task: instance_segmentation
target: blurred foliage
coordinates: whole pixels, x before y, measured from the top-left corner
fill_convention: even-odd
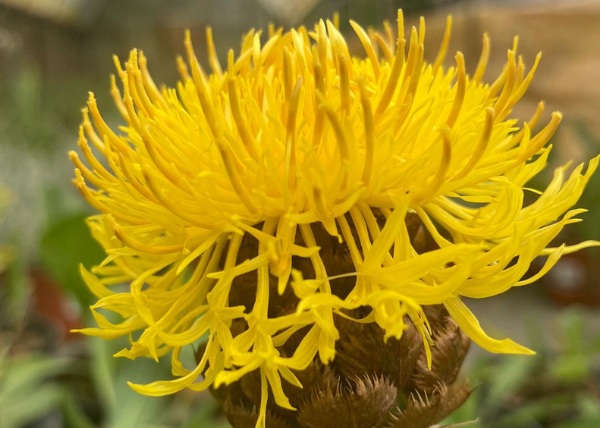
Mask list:
[[[3,94],[0,104],[0,130],[4,136],[3,140],[13,144],[18,143],[36,150],[42,150],[52,144],[64,130],[60,127],[61,123],[56,121],[56,110],[45,111],[42,92],[43,83],[40,74],[33,70],[24,70],[13,78],[11,82],[2,89]]]
[[[2,325],[8,323],[10,319],[18,318],[19,314],[23,310],[27,287],[20,287],[19,280],[24,276],[16,274],[23,266],[16,257],[15,251],[13,247],[0,242],[0,279],[4,278],[5,287],[0,287],[0,306],[0,334]],[[4,218],[6,211],[11,199],[11,193],[6,189],[0,186],[0,223]],[[0,357],[7,347],[7,338],[0,340]],[[3,281],[0,281],[1,286]]]
[[[8,246],[0,244],[0,274],[8,267],[9,263],[14,257],[12,250]],[[0,187],[0,222],[4,218],[5,212],[11,198],[10,194],[7,189]]]
[[[138,394],[128,387],[127,381],[148,382],[152,379],[169,376],[167,364],[157,364],[149,360],[132,362],[113,359],[112,355],[123,343],[107,343],[99,339],[92,339],[88,341],[89,348],[89,359],[33,354],[8,357],[5,352],[0,364],[0,428],[30,428],[47,426],[50,420],[66,428],[136,428],[205,427],[224,428],[229,426],[224,422],[215,422],[216,405],[211,400],[205,404],[196,397],[149,397]]]
[[[24,427],[40,418],[59,406],[64,396],[67,392],[65,388],[52,380],[69,366],[69,360],[40,355],[29,355],[18,358],[0,360],[0,416],[0,428],[17,428]]]
[[[206,394],[186,392],[166,397],[148,397],[135,393],[126,382],[147,383],[153,379],[170,379],[170,365],[167,360],[160,363],[147,359],[135,361],[114,358],[112,354],[129,345],[126,338],[107,342],[99,339],[82,336],[73,343],[56,343],[56,333],[52,331],[53,325],[32,310],[33,293],[27,266],[18,256],[0,282],[0,428],[44,428],[50,426],[59,426],[69,428],[185,428],[204,427],[225,428],[229,426],[225,421],[216,419],[217,411],[216,403]],[[48,195],[49,223],[40,242],[40,258],[44,270],[69,298],[77,302],[82,313],[89,319],[90,295],[79,275],[78,264],[83,263],[88,267],[100,262],[104,256],[103,250],[91,237],[83,213],[75,214],[60,209],[61,194]],[[187,355],[189,365],[194,364],[194,350],[190,349]],[[93,320],[85,319],[84,325],[93,325]]]
[[[92,238],[85,221],[86,215],[78,214],[53,222],[46,231],[42,239],[40,247],[40,256],[43,266],[56,282],[62,285],[68,293],[76,297],[83,309],[87,311],[87,307],[91,301],[91,294],[87,289],[81,277],[78,267],[80,263],[89,267],[100,263],[104,257],[104,251]]]
[[[600,334],[590,337],[584,313],[574,309],[568,309],[561,314],[556,331],[559,340],[558,349],[553,349],[543,338],[543,331],[539,324],[530,323],[530,339],[538,353],[535,357],[511,356],[504,355],[496,356],[487,355],[477,360],[467,374],[474,385],[479,384],[467,402],[445,422],[449,423],[479,419],[479,428],[600,428]]]
[[[49,81],[43,79],[40,73],[35,67],[25,69],[6,80],[0,89],[0,144],[11,144],[40,153],[56,150],[57,142],[62,142],[66,136],[73,136],[80,119],[80,108],[85,100],[87,83],[76,79]]]

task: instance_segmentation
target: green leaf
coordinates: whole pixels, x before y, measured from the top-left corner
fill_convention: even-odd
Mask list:
[[[566,352],[575,354],[583,352],[586,346],[585,336],[584,338],[585,330],[585,319],[582,313],[576,309],[566,310],[559,318],[559,325],[562,338],[565,342],[563,348]]]
[[[9,320],[14,323],[18,323],[24,318],[32,288],[26,272],[27,267],[24,259],[17,256],[12,261],[5,273],[6,283],[6,307]],[[17,249],[17,244],[12,247]]]
[[[157,379],[167,379],[171,378],[170,370],[165,361],[158,363],[146,358],[140,358],[135,361],[120,359],[115,384],[116,397],[118,405],[113,414],[110,428],[137,428],[147,424],[155,425],[164,422],[168,413],[168,403],[174,397],[150,397],[139,394],[131,389],[126,382],[130,381],[136,383],[148,383]]]
[[[489,396],[485,399],[490,402],[492,407],[499,407],[510,397],[523,387],[530,378],[531,374],[538,362],[534,357],[524,356],[507,356],[503,356],[504,360],[500,366],[494,369],[495,374],[493,378],[488,381],[490,385]]]
[[[39,385],[47,379],[63,372],[71,365],[71,361],[64,359],[56,359],[48,357],[32,356],[18,360],[9,360],[6,364],[7,368],[2,370],[6,374],[1,378],[0,387],[0,403],[3,403],[17,395],[26,395],[31,391],[35,390]]]
[[[553,376],[560,382],[564,384],[570,385],[585,381],[593,375],[593,360],[591,355],[581,353],[575,354],[570,353],[565,355],[560,356],[553,361],[550,370]]]
[[[587,393],[581,393],[578,398],[578,407],[580,410],[582,415],[596,419],[600,419],[600,397],[594,396]]]
[[[552,415],[557,415],[569,409],[572,405],[569,395],[562,395],[523,404],[523,406],[510,411],[506,416],[498,418],[494,423],[494,428],[515,428],[536,426],[540,426],[542,421],[552,418]]]
[[[206,400],[205,402],[202,402],[198,409],[192,415],[188,417],[186,423],[180,428],[196,428],[203,427],[212,426],[216,428],[214,419],[214,415],[216,412],[217,406],[215,400],[210,401]],[[223,427],[227,428],[231,426],[226,422]]]
[[[556,428],[596,428],[600,427],[600,417],[589,418],[579,419],[559,424],[554,427]]]
[[[44,267],[63,288],[77,299],[86,311],[91,301],[91,295],[79,274],[78,266],[81,262],[86,266],[91,266],[100,263],[104,256],[104,251],[93,239],[85,222],[86,215],[77,215],[60,220],[49,227],[43,237],[41,244],[41,257]]]
[[[100,338],[90,337],[88,340],[88,344],[91,354],[91,373],[95,389],[98,396],[104,409],[104,413],[109,417],[115,413],[117,408],[117,401],[114,384],[116,362],[109,349],[109,344]]]
[[[168,417],[172,397],[149,397],[138,394],[127,385],[128,380],[135,383],[148,383],[157,379],[171,379],[170,367],[168,359],[157,363],[150,359],[140,358],[135,361],[121,358],[115,358],[111,355],[129,344],[126,338],[109,341],[105,341],[97,338],[90,338],[92,357],[92,374],[96,390],[104,408],[105,420],[104,428],[141,428],[145,426],[159,427]]]
[[[590,348],[590,352],[594,354],[600,354],[600,335],[599,335],[591,340]]]
[[[62,402],[62,411],[66,427],[71,428],[96,428],[93,422],[88,417],[78,404],[72,392],[64,395]]]
[[[2,412],[0,412],[0,428],[20,428],[39,419],[58,407],[63,399],[65,392],[62,388],[55,384],[46,384],[30,390],[26,396],[15,396],[10,403],[2,404]]]

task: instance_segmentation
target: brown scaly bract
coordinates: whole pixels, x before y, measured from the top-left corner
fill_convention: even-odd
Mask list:
[[[430,325],[433,341],[431,370],[427,366],[427,358],[420,335],[411,320],[406,319],[406,328],[400,339],[393,338],[384,339],[385,333],[377,324],[353,321],[357,319],[368,319],[369,311],[365,308],[359,308],[336,316],[334,320],[340,335],[337,345],[337,357],[331,365],[325,365],[316,357],[306,369],[294,373],[304,388],[299,388],[283,380],[282,389],[297,411],[290,411],[273,404],[273,400],[269,397],[266,416],[266,428],[425,428],[440,421],[463,403],[469,395],[470,389],[466,382],[456,380],[470,344],[468,337],[462,332],[441,305],[423,307]],[[223,406],[224,411],[233,428],[252,428],[257,421],[261,397],[260,375],[256,371],[248,374],[236,383],[210,389]],[[350,256],[335,239],[331,239],[318,224],[313,229],[327,269],[343,275],[351,266]],[[406,221],[413,247],[422,254],[436,249],[436,244],[416,216],[407,216]],[[251,272],[237,278],[232,299],[242,302],[255,293],[256,283]],[[294,312],[299,299],[285,293],[280,295],[275,292],[268,308],[279,315]],[[279,350],[284,355],[292,355],[308,330],[299,329]],[[256,250],[257,241],[246,237],[240,250],[241,257]],[[235,337],[247,330],[247,323],[238,323],[231,327]],[[309,277],[311,266],[300,260],[295,266]],[[336,291],[341,298],[348,290],[340,286]],[[349,228],[356,233],[352,220],[348,219]],[[198,358],[205,352],[202,347],[198,352]],[[274,278],[270,287],[277,287]],[[301,237],[297,237],[296,243],[301,244]]]

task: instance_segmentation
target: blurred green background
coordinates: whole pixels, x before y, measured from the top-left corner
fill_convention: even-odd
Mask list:
[[[491,34],[493,50],[488,80],[500,69],[513,35],[520,34],[526,63],[531,64],[537,50],[544,50],[544,59],[528,96],[514,114],[525,120],[541,99],[545,100],[549,111],[561,109],[567,118],[555,139],[554,166],[572,158],[581,162],[600,151],[600,55],[596,49],[600,34],[600,1],[387,0],[85,0],[0,0],[0,272],[0,428],[33,428],[228,427],[208,394],[185,392],[161,399],[136,395],[125,381],[145,382],[170,376],[169,364],[111,358],[125,343],[119,340],[104,342],[69,333],[71,329],[93,324],[88,309],[92,299],[79,276],[78,263],[90,266],[103,260],[102,251],[90,237],[83,218],[92,213],[69,182],[74,174],[66,152],[76,147],[77,131],[88,90],[94,91],[107,121],[117,126],[119,122],[109,96],[109,74],[113,72],[112,53],[125,57],[133,46],[144,50],[155,80],[173,87],[176,81],[175,55],[183,53],[183,30],[190,27],[196,44],[202,46],[206,24],[213,27],[219,54],[239,45],[240,36],[252,27],[265,29],[269,22],[284,26],[309,24],[338,10],[351,47],[359,47],[346,22],[351,18],[367,26],[379,26],[384,19],[394,21],[396,8],[403,8],[410,24],[426,16],[429,56],[436,53],[448,12],[456,18],[451,52],[462,49],[471,65],[476,64],[484,30]],[[447,423],[479,420],[480,427],[534,428],[539,427],[600,428],[600,297],[598,251],[590,250],[564,258],[546,280],[488,301],[469,302],[488,331],[499,336],[509,335],[539,352],[534,358],[487,355],[474,347],[463,371],[477,388],[469,400]],[[580,204],[590,210],[585,223],[572,226],[560,239],[569,243],[600,238],[600,176],[594,177]],[[544,176],[531,187],[544,187]]]

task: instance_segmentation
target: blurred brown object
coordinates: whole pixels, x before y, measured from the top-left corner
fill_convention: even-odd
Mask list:
[[[599,271],[598,264],[593,261],[587,252],[578,252],[571,254],[565,255],[549,273],[543,278],[541,282],[546,292],[553,302],[561,306],[575,305],[574,304],[587,306],[591,308],[596,308],[600,307],[600,285],[593,279],[598,277]]]
[[[34,295],[35,314],[45,320],[45,323],[52,325],[59,340],[82,340],[81,335],[71,332],[72,329],[82,328],[83,324],[80,317],[79,307],[66,296],[63,290],[61,290],[49,276],[46,272],[39,270],[32,270],[30,273],[30,278],[34,287]]]
[[[278,0],[258,0],[271,15],[276,17],[279,21],[287,25],[293,26],[302,21],[316,6],[322,0],[306,0],[300,1]]]
[[[80,23],[85,13],[86,8],[90,2],[89,0],[36,0],[32,1],[14,0],[0,0],[0,4],[6,5],[22,11],[28,14],[53,21],[60,24],[72,25]]]

